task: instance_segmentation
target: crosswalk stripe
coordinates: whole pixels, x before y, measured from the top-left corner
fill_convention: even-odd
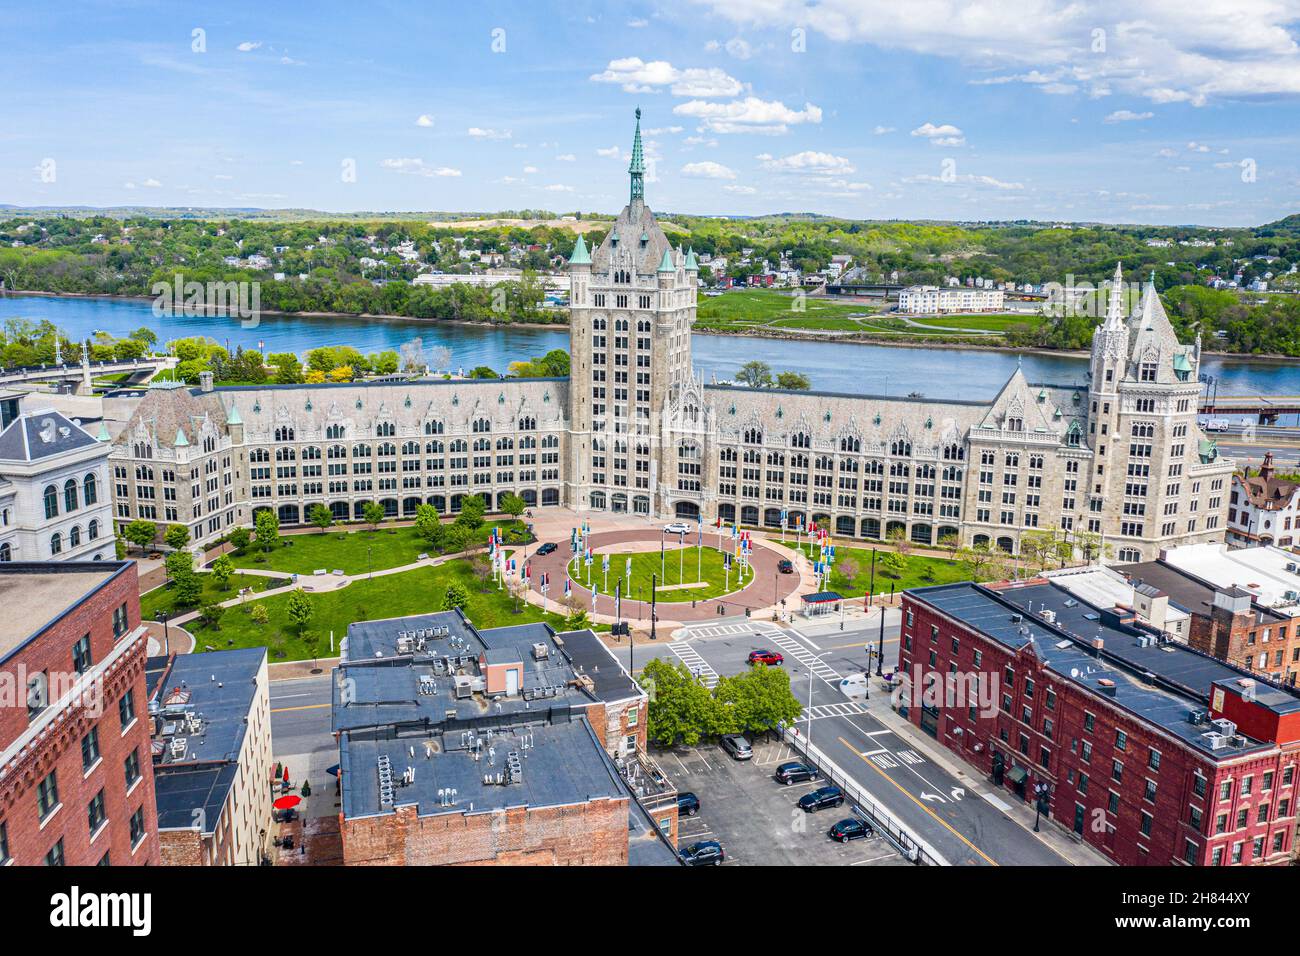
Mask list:
[[[718,683],[719,675],[698,652],[688,644],[673,642],[668,645],[671,651],[694,673],[699,675],[704,685],[711,689]]]

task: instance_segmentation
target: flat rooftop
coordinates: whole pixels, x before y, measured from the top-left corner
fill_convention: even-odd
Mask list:
[[[1000,587],[995,590],[967,582],[912,590],[908,593],[1012,649],[1019,650],[1030,644],[1048,669],[1154,725],[1217,759],[1235,757],[1272,746],[1247,738],[1244,746],[1215,749],[1205,735],[1214,729],[1209,723],[1191,723],[1190,714],[1206,711],[1212,686],[1218,681],[1235,681],[1253,676],[1178,643],[1156,639],[1151,631],[1102,621],[1102,610],[1075,597],[1059,586],[1041,581]],[[1044,611],[1052,611],[1056,620],[1049,624],[1042,617]],[[1100,651],[1090,645],[1098,637],[1104,642]],[[1114,694],[1110,695],[1102,681],[1113,682]],[[1284,699],[1294,702],[1297,698],[1281,690]]]
[[[575,805],[598,799],[629,798],[619,775],[584,716],[564,721],[520,725],[487,734],[464,731],[430,735],[414,733],[383,737],[354,732],[340,737],[340,771],[342,779],[342,809],[347,819],[395,812],[396,808],[413,805],[420,816],[479,813],[509,808]],[[381,758],[386,758],[393,799],[387,803],[381,793]],[[401,782],[408,769],[414,773],[410,783]]]
[[[262,647],[175,656],[169,670],[165,668],[166,658],[149,658],[146,684],[152,684],[150,711],[158,726],[155,742],[164,744],[164,752],[154,756],[155,787],[160,829],[193,827],[195,809],[203,809],[209,825],[215,825],[237,774],[239,756],[248,728],[247,719],[257,692],[256,679],[267,654]],[[196,733],[186,717],[197,717],[199,729]],[[170,742],[184,739],[184,748],[171,749]]]
[[[1163,562],[1219,588],[1238,587],[1250,592],[1257,602],[1289,617],[1300,616],[1300,556],[1279,548],[1264,546],[1230,550],[1220,544],[1197,544],[1168,549],[1162,556]]]
[[[96,562],[0,562],[0,606],[5,607],[4,619],[0,626],[0,661],[41,633],[126,568],[133,562],[102,561]]]

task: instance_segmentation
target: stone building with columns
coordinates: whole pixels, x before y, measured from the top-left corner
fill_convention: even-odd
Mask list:
[[[467,494],[482,495],[491,509],[512,492],[532,507],[554,506],[775,528],[816,523],[842,538],[883,539],[897,533],[922,546],[953,538],[1016,552],[1026,532],[1054,529],[1121,561],[1146,560],[1173,545],[1223,540],[1232,464],[1197,427],[1200,343],[1180,344],[1151,282],[1134,311],[1126,309],[1118,267],[1105,318],[1095,333],[1088,382],[1079,386],[1030,383],[1019,369],[987,402],[874,395],[867,380],[860,395],[706,384],[691,366],[691,331],[696,315],[698,265],[693,250],[673,246],[646,203],[639,109],[630,165],[630,200],[594,250],[579,236],[570,257],[570,379],[441,380],[243,387],[184,386],[150,389],[131,411],[113,447],[115,519],[186,523],[197,540],[212,539],[269,507],[287,524],[305,521],[311,506],[324,503],[338,518],[358,517],[367,501],[379,501],[391,516],[411,516],[422,501],[454,514]]]

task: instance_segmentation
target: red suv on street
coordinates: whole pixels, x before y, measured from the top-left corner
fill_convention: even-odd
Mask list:
[[[783,664],[783,656],[779,653],[770,650],[762,649],[753,651],[748,655],[748,663],[751,665],[759,663],[770,666],[780,665]]]

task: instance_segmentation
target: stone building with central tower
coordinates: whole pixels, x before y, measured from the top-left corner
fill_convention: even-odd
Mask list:
[[[495,510],[506,495],[518,494],[526,504],[772,528],[820,525],[841,538],[884,540],[898,535],[923,546],[955,541],[1019,552],[1026,534],[1051,530],[1078,549],[1126,562],[1154,559],[1164,547],[1224,540],[1232,463],[1197,426],[1200,343],[1180,344],[1152,282],[1145,283],[1138,308],[1128,311],[1118,267],[1104,319],[1095,333],[1086,384],[1031,384],[1018,368],[990,402],[876,395],[869,377],[855,394],[705,384],[691,366],[691,334],[696,315],[698,267],[693,250],[672,245],[647,204],[639,109],[629,172],[630,199],[594,250],[580,234],[569,257],[571,370],[569,379],[418,380],[337,384],[151,388],[131,405],[113,442],[114,518],[119,526],[138,518],[188,525],[195,541],[212,540],[270,507],[284,524],[305,523],[312,507],[322,503],[339,519],[359,518],[366,503],[377,500],[392,517],[411,517],[422,502],[454,515],[467,495],[481,496]],[[943,393],[941,379],[916,386]],[[857,351],[845,344],[844,360],[853,363]]]

